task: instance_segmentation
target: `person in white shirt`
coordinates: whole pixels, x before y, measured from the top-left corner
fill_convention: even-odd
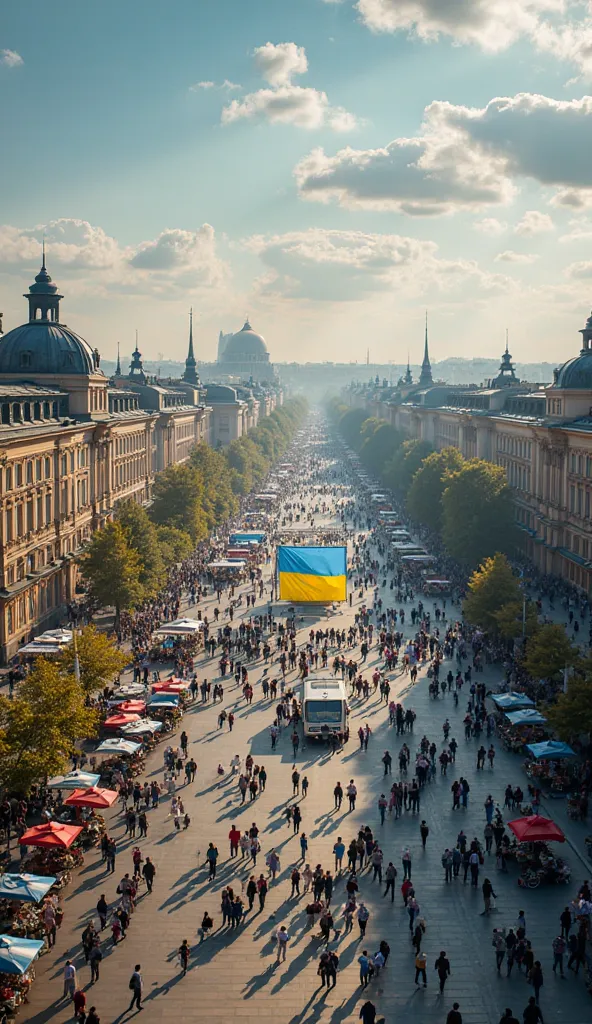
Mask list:
[[[64,969],[64,983],[63,998],[73,999],[74,993],[77,987],[77,981],[76,970],[71,960],[67,960]]]

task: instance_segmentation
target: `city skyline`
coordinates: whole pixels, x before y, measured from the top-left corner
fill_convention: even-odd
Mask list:
[[[0,303],[6,331],[26,320],[22,294],[39,268],[41,240],[46,235],[49,271],[64,293],[63,319],[110,360],[133,346],[136,328],[145,359],[186,357],[189,306],[195,309],[194,334],[197,360],[214,361],[219,330],[238,331],[246,315],[267,341],[272,361],[364,362],[368,346],[374,363],[419,361],[425,308],[430,308],[430,354],[435,363],[454,355],[498,358],[508,326],[515,361],[558,363],[579,350],[578,332],[589,310],[592,181],[589,152],[592,15],[590,5],[569,0],[502,0],[461,5],[442,0],[297,0],[280,5],[261,0],[244,5],[228,0],[196,10],[189,0],[176,0],[164,16],[155,0],[117,6],[110,0],[92,10],[59,0],[50,9],[36,8],[34,19],[15,2],[6,3],[0,41],[4,189],[0,197]]]

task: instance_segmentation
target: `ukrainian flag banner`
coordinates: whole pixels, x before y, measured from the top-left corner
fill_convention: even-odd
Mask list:
[[[322,547],[280,546],[277,551],[277,569],[279,580],[279,595],[281,600],[301,602],[329,602],[346,600],[347,566],[347,551],[345,547]]]

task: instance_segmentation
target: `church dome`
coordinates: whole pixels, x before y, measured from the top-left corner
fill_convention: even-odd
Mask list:
[[[583,339],[583,346],[578,356],[569,360],[556,370],[553,386],[558,389],[592,390],[592,313],[587,321],[584,329],[580,331]]]
[[[10,331],[0,338],[0,374],[66,374],[90,375],[96,372],[96,356],[90,344],[63,325],[47,320],[34,320]]]
[[[269,361],[269,356],[266,344],[263,338],[253,330],[247,319],[242,329],[231,337],[224,351],[223,362],[235,362],[245,360]]]

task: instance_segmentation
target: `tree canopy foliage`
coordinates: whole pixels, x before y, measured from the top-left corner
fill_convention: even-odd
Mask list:
[[[399,446],[390,460],[386,465],[384,472],[384,480],[395,492],[402,499],[406,498],[413,479],[424,461],[432,452],[432,447],[425,441],[418,439],[411,439],[405,441]]]
[[[469,623],[486,631],[497,633],[500,627],[498,617],[500,610],[510,605],[522,608],[522,595],[519,583],[505,555],[498,552],[492,557],[488,557],[473,573],[468,584],[468,592],[463,605],[463,615]]]
[[[458,449],[449,447],[437,452],[431,452],[421,463],[412,480],[407,496],[407,507],[412,518],[420,522],[436,533],[440,534],[442,526],[442,496],[448,481],[449,474],[460,469],[464,462],[463,456]]]
[[[566,667],[570,668],[576,663],[578,655],[577,650],[569,639],[562,624],[548,623],[540,626],[528,641],[523,659],[523,665],[531,677],[535,679],[551,680],[559,678]]]
[[[113,683],[115,679],[130,661],[129,656],[118,649],[113,641],[104,633],[98,631],[94,625],[87,625],[76,638],[76,648],[80,673],[80,683],[85,693],[94,693]],[[74,643],[64,649],[57,662],[60,671],[66,675],[74,673],[75,655]]]
[[[96,735],[99,712],[85,705],[85,695],[81,685],[72,674],[62,672],[59,665],[41,658],[36,659],[33,670],[19,686],[18,695],[12,698],[0,696],[0,783],[9,792],[28,793],[32,784],[64,771],[78,739]]]
[[[447,552],[460,563],[469,568],[477,566],[486,558],[497,552],[511,552],[515,546],[515,522],[511,491],[503,468],[481,459],[474,459],[463,463],[461,468],[449,474],[442,497],[442,535]]]
[[[142,564],[135,548],[131,545],[127,529],[119,522],[115,521],[107,524],[103,529],[94,533],[80,563],[81,573],[86,582],[90,599],[100,606],[114,606],[116,611],[116,623],[121,611],[132,609],[144,599],[144,592],[141,581]]]
[[[568,679],[567,692],[560,694],[555,703],[546,708],[545,713],[551,726],[564,742],[571,742],[580,736],[592,733],[592,658],[588,658],[577,663],[574,675]]]

